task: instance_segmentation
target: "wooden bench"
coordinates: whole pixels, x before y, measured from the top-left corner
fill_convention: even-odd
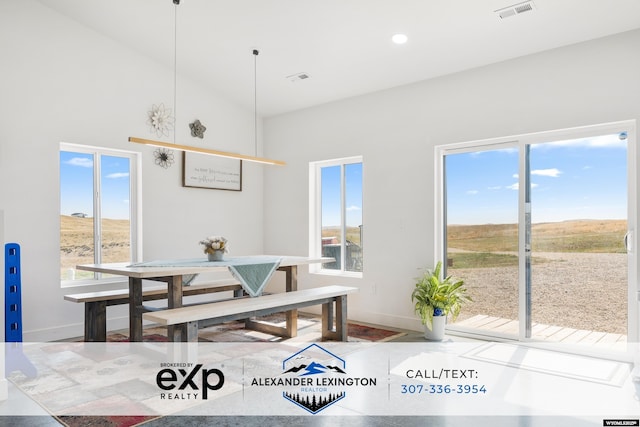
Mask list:
[[[67,295],[63,296],[65,300],[72,302],[85,304],[84,331],[84,341],[89,342],[105,342],[107,329],[106,322],[106,306],[129,304],[129,293],[127,289],[113,290],[101,291]],[[199,295],[227,291],[234,291],[234,297],[243,296],[242,286],[235,280],[221,280],[205,283],[194,284],[183,288],[183,296]],[[143,300],[147,301],[167,299],[167,286],[162,287],[154,287],[143,290]]]
[[[207,326],[272,314],[314,305],[322,304],[322,340],[330,339],[343,341],[347,341],[347,294],[357,292],[358,288],[334,285],[324,287],[265,295],[258,297],[247,297],[213,303],[196,305],[144,313],[143,319],[167,326],[173,326],[173,336],[168,337],[173,341],[178,342],[197,342],[199,326]],[[293,330],[281,336],[290,337],[297,335],[297,330]],[[333,306],[335,302],[335,330],[333,324]]]

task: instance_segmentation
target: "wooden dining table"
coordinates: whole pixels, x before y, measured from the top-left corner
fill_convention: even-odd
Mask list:
[[[143,280],[149,280],[167,283],[167,308],[177,308],[183,306],[183,276],[226,270],[227,266],[216,266],[215,262],[211,262],[210,265],[204,266],[181,265],[165,266],[145,266],[126,263],[81,264],[75,267],[80,270],[127,277],[129,286],[129,336],[131,342],[141,342],[143,338],[143,329],[142,314],[149,310],[143,306]],[[281,256],[277,270],[285,272],[285,292],[296,291],[298,286],[298,266],[312,264],[333,262],[334,258],[326,257]],[[297,329],[297,310],[286,311],[286,324],[283,328],[246,319],[246,328],[267,333],[277,333],[291,337],[295,336]],[[270,259],[274,256],[260,255],[249,257],[256,259],[263,257]],[[170,327],[168,332],[170,339],[176,332]]]

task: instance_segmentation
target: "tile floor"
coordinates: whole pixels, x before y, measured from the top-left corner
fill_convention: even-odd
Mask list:
[[[518,426],[525,427],[560,426],[564,427],[603,426],[603,418],[616,418],[616,413],[599,416],[468,416],[299,416],[275,416],[271,417],[255,416],[235,417],[223,416],[167,416],[145,423],[145,427],[173,426],[178,427],[210,425],[221,426],[257,426],[261,427],[280,426],[305,426],[318,427],[329,426],[333,427],[346,426],[392,426],[417,426],[464,427],[468,426],[489,427]],[[0,426],[37,427],[60,426],[59,422],[9,383],[9,398],[0,403]],[[423,334],[415,332],[410,332],[397,341],[418,343],[424,341]],[[567,396],[585,386],[583,382],[575,381],[571,387],[561,391]],[[601,393],[620,393],[622,391],[601,385]],[[1,416],[4,413],[17,413],[15,408],[20,408],[24,416]],[[630,397],[627,393],[623,398],[638,400],[637,396]],[[467,339],[455,337],[446,337],[454,341]],[[532,377],[546,375],[527,373]],[[640,418],[640,403],[638,409],[636,418]],[[630,387],[640,388],[636,383]],[[542,381],[549,381],[546,377]],[[562,384],[571,384],[566,381]]]

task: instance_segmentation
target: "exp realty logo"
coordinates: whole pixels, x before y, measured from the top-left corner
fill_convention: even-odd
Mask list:
[[[283,389],[282,394],[285,399],[310,412],[316,414],[340,400],[346,397],[346,389],[353,387],[375,387],[378,379],[367,377],[352,377],[348,375],[345,360],[316,344],[311,345],[285,359],[282,363],[282,373],[277,377],[252,378],[251,386],[272,387]]]
[[[165,392],[160,393],[160,400],[207,400],[209,391],[215,391],[220,389],[224,384],[225,378],[223,372],[218,369],[204,369],[202,364],[186,363],[161,363],[159,367],[163,368],[156,374],[156,385]]]

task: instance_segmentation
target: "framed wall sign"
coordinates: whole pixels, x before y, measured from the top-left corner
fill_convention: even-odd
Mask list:
[[[183,152],[183,186],[236,191],[242,191],[242,161],[234,159],[212,156],[187,152]]]

